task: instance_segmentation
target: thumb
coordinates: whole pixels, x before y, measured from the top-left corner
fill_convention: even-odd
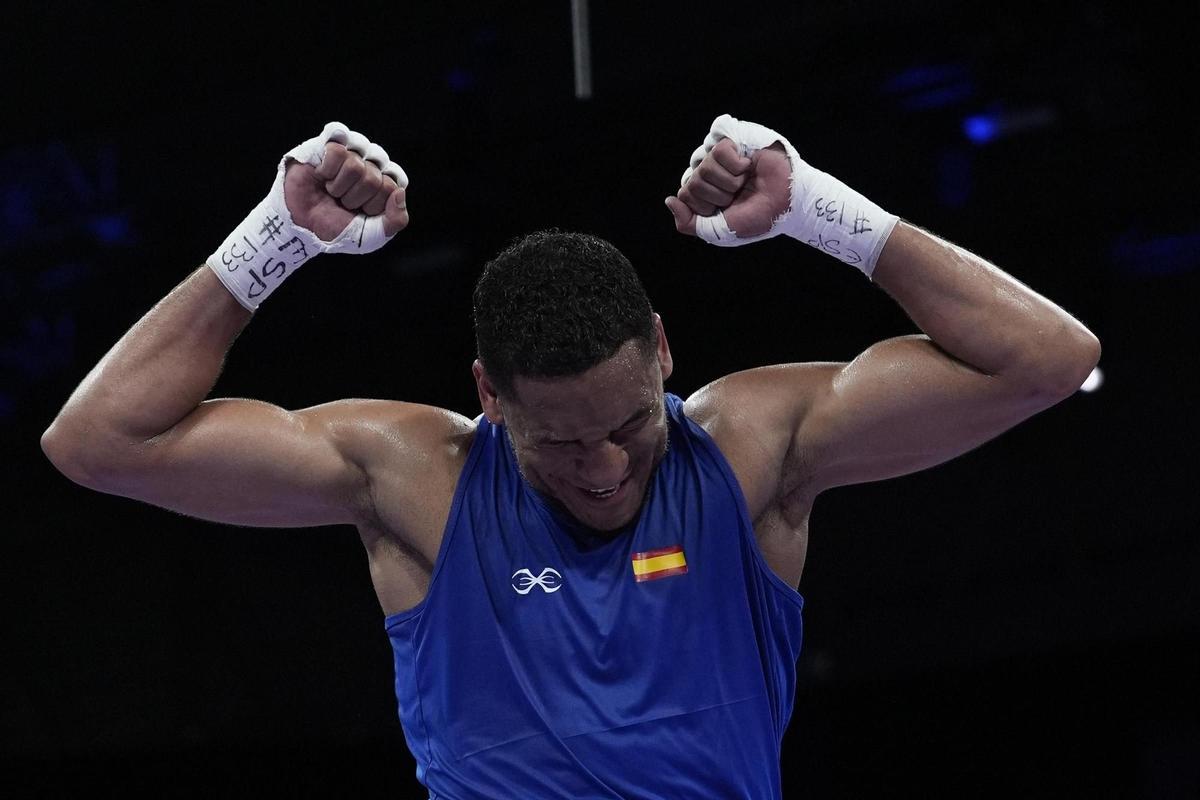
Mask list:
[[[695,214],[689,207],[675,196],[671,196],[665,199],[665,203],[673,217],[677,231],[687,235],[696,235]]]
[[[389,237],[402,230],[409,224],[409,218],[406,201],[406,188],[398,187],[387,199],[383,216],[384,234]]]

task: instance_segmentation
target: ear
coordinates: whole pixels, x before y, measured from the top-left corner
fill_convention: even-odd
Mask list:
[[[476,359],[473,363],[472,370],[476,383],[482,410],[488,421],[494,424],[502,424],[504,420],[499,397],[496,388],[489,378],[480,360]]]
[[[660,367],[662,378],[665,382],[670,376],[673,369],[673,361],[663,325],[661,317],[658,313],[653,314],[657,337],[657,341],[656,352]]]

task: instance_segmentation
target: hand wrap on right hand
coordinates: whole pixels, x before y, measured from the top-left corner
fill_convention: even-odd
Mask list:
[[[401,167],[390,160],[384,149],[338,122],[329,122],[319,135],[302,143],[286,153],[279,162],[275,179],[268,194],[205,262],[243,306],[252,312],[291,273],[319,253],[367,253],[381,248],[390,239],[384,233],[383,216],[356,215],[342,232],[331,241],[323,241],[311,231],[295,223],[285,201],[284,180],[289,159],[319,167],[323,159],[326,144],[331,141],[339,143],[377,165],[383,174],[393,179],[401,189],[407,186],[409,180]]]

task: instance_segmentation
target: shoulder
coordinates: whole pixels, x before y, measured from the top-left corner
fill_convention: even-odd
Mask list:
[[[397,436],[407,440],[417,439],[429,442],[445,440],[452,441],[475,430],[475,421],[453,411],[424,404],[390,400],[350,398],[315,406],[306,411],[319,413],[326,425],[349,445],[369,446],[389,440],[395,442]]]
[[[417,457],[422,452],[456,451],[466,444],[468,448],[476,424],[465,416],[433,405],[376,399],[349,398],[313,406],[301,412],[307,424],[321,427],[344,455],[364,468],[395,457],[397,450]]]
[[[816,400],[832,386],[832,378],[844,364],[837,362],[807,362],[766,366],[729,374],[702,387],[685,400],[684,413],[710,435],[731,465],[740,482],[752,515],[756,517],[786,494],[803,490],[812,459],[796,436]]]
[[[309,424],[319,425],[345,459],[355,465],[366,477],[373,493],[382,483],[417,497],[424,493],[435,493],[448,486],[451,493],[459,471],[470,449],[476,427],[474,421],[458,413],[433,406],[399,401],[351,398],[328,403],[304,410]]]

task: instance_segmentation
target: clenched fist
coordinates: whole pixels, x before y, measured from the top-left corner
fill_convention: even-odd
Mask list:
[[[675,196],[667,198],[666,203],[672,213],[678,232],[696,236],[696,217],[712,217],[721,211],[729,228],[741,239],[768,232],[774,221],[788,210],[791,202],[790,178],[791,168],[783,147],[777,143],[748,156],[741,156],[733,139],[723,138],[707,153]]]
[[[295,223],[314,232],[322,241],[330,241],[340,234],[359,213],[372,217],[382,214],[384,234],[390,237],[407,226],[409,219],[406,202],[406,187],[398,184],[395,176],[382,171],[389,163],[386,152],[375,145],[368,145],[365,156],[338,142],[330,141],[325,143],[318,165],[291,161],[287,167],[284,188],[286,201]]]
[[[340,123],[330,121],[318,135],[289,150],[279,162],[270,191],[205,262],[243,306],[252,312],[289,276],[310,259],[321,253],[363,254],[378,250],[410,222],[406,202],[407,176],[399,165],[391,161],[383,148]]]

